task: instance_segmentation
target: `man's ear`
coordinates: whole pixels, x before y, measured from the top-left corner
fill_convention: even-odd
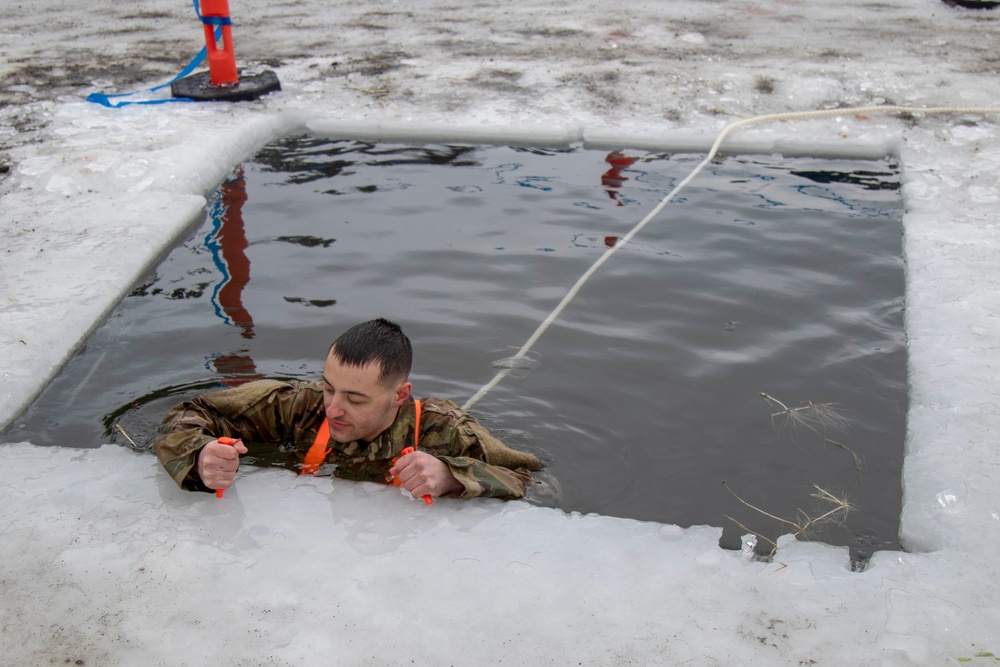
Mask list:
[[[411,394],[412,384],[405,380],[398,385],[395,391],[395,399],[393,403],[393,407],[397,407],[401,405],[409,399]]]

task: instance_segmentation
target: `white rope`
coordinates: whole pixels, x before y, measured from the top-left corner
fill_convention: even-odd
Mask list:
[[[800,120],[848,114],[906,113],[930,115],[937,114],[1000,114],[1000,108],[953,108],[949,107],[921,108],[898,106],[870,106],[868,107],[843,108],[762,115],[734,122],[726,126],[719,134],[705,158],[681,181],[631,230],[603,253],[599,259],[578,279],[555,308],[545,319],[519,350],[491,380],[474,394],[462,407],[468,410],[506,377],[517,366],[513,361],[524,357],[575,297],[589,279],[612,255],[629,242],[714,159],[726,137],[734,131],[746,126],[775,121]]]

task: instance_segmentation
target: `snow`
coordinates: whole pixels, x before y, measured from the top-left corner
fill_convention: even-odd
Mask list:
[[[911,399],[904,464],[903,552],[877,552],[866,572],[850,573],[847,550],[784,539],[773,563],[752,562],[716,546],[721,527],[682,528],[491,501],[409,503],[392,489],[246,470],[223,500],[177,491],[151,458],[111,446],[93,450],[12,445],[0,448],[0,547],[4,661],[9,664],[607,664],[993,664],[983,653],[1000,653],[1000,470],[993,441],[998,425],[998,247],[1000,148],[997,113],[895,114],[843,112],[832,117],[764,123],[735,132],[725,150],[863,156],[897,153],[902,163]],[[284,91],[248,104],[170,104],[109,109],[83,101],[88,93],[142,90],[170,79],[203,44],[191,5],[152,0],[102,5],[42,0],[5,6],[0,22],[0,163],[11,168],[0,184],[0,425],[18,415],[131,284],[189,224],[230,168],[279,135],[309,130],[344,137],[475,140],[705,151],[729,122],[762,114],[888,104],[912,107],[995,107],[1000,99],[998,12],[952,8],[936,0],[825,3],[807,0],[633,2],[620,11],[590,0],[536,3],[312,0],[232,6],[237,57],[241,65],[264,64],[278,73]]]

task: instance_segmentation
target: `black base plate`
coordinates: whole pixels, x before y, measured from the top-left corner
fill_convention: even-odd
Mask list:
[[[945,4],[967,8],[976,9],[993,9],[1000,6],[1000,1],[992,0],[944,0]]]
[[[173,82],[170,87],[172,96],[178,98],[186,98],[198,101],[252,101],[270,92],[277,91],[281,89],[277,76],[273,71],[267,70],[253,76],[244,76],[239,72],[239,82],[231,86],[219,86],[211,84],[210,72],[199,72]]]

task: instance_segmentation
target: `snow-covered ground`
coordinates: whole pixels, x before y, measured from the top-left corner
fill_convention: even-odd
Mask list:
[[[247,470],[224,500],[177,491],[151,458],[115,447],[90,450],[13,445],[0,448],[0,647],[3,664],[171,665],[400,664],[694,664],[829,665],[994,664],[1000,652],[1000,474],[993,438],[998,425],[1000,156],[999,113],[907,114],[846,111],[817,119],[762,123],[734,133],[729,149],[858,155],[895,151],[902,161],[911,397],[904,479],[903,542],[908,552],[878,552],[864,573],[851,573],[846,550],[786,539],[772,563],[753,562],[717,547],[719,527],[687,528],[573,514],[516,503],[441,501],[428,509],[377,486],[298,478],[276,470]],[[284,90],[251,104],[168,104],[110,109],[84,101],[87,93],[141,90],[170,79],[204,43],[192,6],[180,1],[91,2],[6,2],[0,15],[0,164],[9,169],[0,182],[0,425],[17,415],[136,279],[201,210],[205,196],[234,165],[273,138],[303,129],[344,136],[587,143],[596,146],[707,149],[726,123],[763,114],[876,105],[977,108],[1000,106],[1000,12],[952,8],[937,0],[639,1],[617,8],[595,1],[411,0],[231,3],[239,65],[263,65],[278,73]]]

